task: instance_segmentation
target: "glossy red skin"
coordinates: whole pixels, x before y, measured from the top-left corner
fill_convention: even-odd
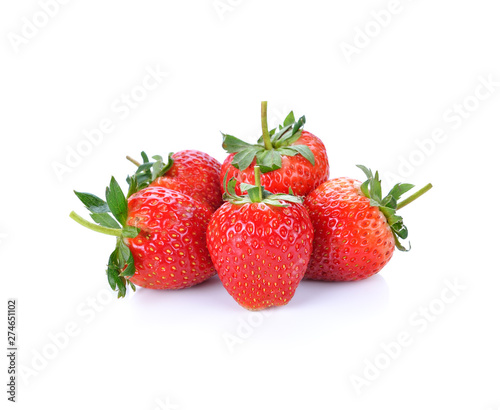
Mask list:
[[[190,287],[206,280],[216,273],[208,252],[205,239],[206,229],[212,213],[206,206],[179,192],[161,187],[148,187],[138,192],[129,198],[128,203],[129,214],[127,224],[138,227],[142,230],[136,238],[128,239],[128,245],[134,258],[136,272],[129,280],[135,284],[142,287],[155,289],[178,289]]]
[[[385,217],[377,207],[370,206],[369,199],[363,196],[360,190],[361,182],[353,179],[343,178],[337,178],[326,182],[320,186],[305,199],[304,204],[308,210],[314,229],[313,251],[305,277],[308,279],[330,281],[354,281],[367,278],[379,272],[388,262],[391,258],[395,247],[394,237]]]
[[[249,310],[258,310],[273,306],[285,305],[289,302],[305,272],[312,250],[313,229],[305,207],[300,204],[291,204],[287,207],[277,207],[259,203],[236,205],[226,202],[214,213],[207,230],[207,244],[213,262],[224,287],[239,304]]]
[[[289,193],[289,188],[292,188],[293,193],[298,196],[305,196],[329,178],[329,163],[325,147],[320,139],[307,131],[303,131],[302,135],[296,142],[290,145],[307,145],[313,153],[315,158],[315,164],[314,166],[300,154],[293,156],[282,156],[282,167],[278,170],[265,173],[261,175],[261,183],[269,191],[273,193]],[[255,183],[254,173],[255,159],[247,169],[241,171],[234,167],[231,163],[235,154],[230,154],[223,163],[221,168],[220,181],[221,188],[224,193],[223,181],[227,171],[227,181],[234,177],[239,182],[236,187],[236,194],[242,195],[238,184],[242,182],[251,184]]]
[[[172,155],[174,162],[170,170],[163,176],[152,182],[149,186],[161,186],[167,188],[176,190],[190,196],[199,201],[208,205],[213,213],[222,203],[222,194],[220,188],[220,176],[221,164],[214,158],[203,152],[195,150],[183,150]]]

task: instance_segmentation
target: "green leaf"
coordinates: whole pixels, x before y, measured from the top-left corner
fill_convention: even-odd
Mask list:
[[[314,166],[315,164],[315,158],[313,153],[309,147],[305,145],[293,145],[289,147],[289,148],[296,151],[305,158]]]
[[[302,134],[302,128],[305,123],[305,116],[300,117],[298,121],[296,121],[292,110],[285,119],[283,126],[279,126],[279,132],[274,129],[269,132],[271,139],[271,143],[274,149],[265,149],[262,135],[259,139],[257,144],[253,145],[243,141],[231,135],[222,133],[223,137],[223,148],[229,153],[236,153],[232,161],[232,165],[241,170],[247,169],[255,158],[263,173],[270,172],[281,168],[282,164],[281,155],[293,156],[299,154],[307,158],[314,165],[314,156],[310,150],[305,148],[290,149],[289,145],[299,139]]]
[[[403,226],[403,220],[401,216],[397,215],[396,216],[396,211],[394,208],[390,208],[383,206],[379,206],[380,211],[383,213],[386,218],[389,225],[393,231],[393,233],[398,233],[398,232],[400,228],[399,227]]]
[[[372,171],[366,167],[362,165],[355,165],[363,171],[368,179],[372,179],[373,177]]]
[[[116,256],[117,250],[116,252],[116,248],[111,254],[108,261],[107,276],[110,287],[114,290],[116,290],[119,272],[118,264]]]
[[[117,283],[119,279],[119,271],[113,266],[108,266],[107,271],[107,276],[108,282],[112,290],[116,290],[117,288]]]
[[[223,186],[222,189],[224,194],[227,190],[227,178],[229,170],[227,170],[224,176],[223,181]]]
[[[123,237],[128,238],[135,238],[140,233],[140,229],[136,227],[127,225],[125,225],[122,230],[122,233]]]
[[[102,226],[115,229],[121,229],[121,227],[115,220],[112,216],[107,213],[91,213],[90,216],[96,223]]]
[[[280,202],[278,199],[272,199],[266,198],[263,202],[268,205],[270,205],[278,207],[288,207],[289,205],[290,204]]]
[[[306,120],[305,116],[301,116],[297,122],[295,122],[292,132],[292,135],[294,135],[305,125],[306,121]]]
[[[399,183],[394,186],[386,197],[382,199],[382,194],[381,183],[378,171],[373,175],[371,169],[361,165],[357,165],[365,174],[368,179],[361,184],[361,193],[370,200],[370,205],[378,207],[380,211],[384,214],[391,229],[397,249],[403,251],[407,251],[411,249],[411,244],[407,250],[400,242],[399,238],[403,239],[407,239],[408,235],[408,228],[404,225],[402,216],[396,215],[397,209],[402,207],[398,202],[399,198],[415,186],[411,184]],[[420,190],[420,196],[433,186],[429,184]]]
[[[255,185],[244,183],[240,183],[240,190],[241,192],[245,192],[255,187]]]
[[[155,180],[159,177],[163,176],[172,166],[174,161],[172,157],[173,153],[169,153],[167,163],[164,162],[162,157],[158,155],[153,156],[153,158],[157,161],[153,164],[152,169],[152,174],[150,183]]]
[[[301,118],[298,122],[294,124],[287,127],[280,131],[280,134],[275,143],[274,146],[278,148],[279,147],[288,146],[292,144],[298,140],[302,135],[302,128],[304,124],[303,122],[299,122],[303,119]],[[305,116],[303,121],[305,122]]]
[[[399,237],[403,239],[407,239],[408,235],[408,230],[406,226],[405,225],[401,225],[401,227],[397,230],[395,231]]]
[[[173,165],[174,161],[172,157],[173,153],[169,153],[167,162],[165,163],[162,156],[158,155],[153,156],[154,161],[149,161],[149,158],[144,151],[140,153],[144,163],[138,166],[134,174],[127,177],[127,182],[129,186],[127,197],[128,198],[138,191],[147,187],[156,179],[166,174],[170,170]]]
[[[367,180],[361,184],[360,188],[362,192],[365,197],[370,198],[369,187],[370,181],[369,179]]]
[[[116,181],[114,177],[111,178],[110,186],[106,190],[106,199],[110,210],[120,224],[123,226],[125,225],[128,213],[127,201],[120,187]]]
[[[283,155],[288,156],[294,156],[298,154],[298,151],[293,149],[291,148],[293,147],[282,147],[277,149],[277,150],[283,157]]]
[[[143,151],[141,153],[141,158],[143,159],[143,163],[148,163],[149,161],[147,154]]]
[[[151,171],[147,171],[141,174],[137,174],[133,177],[135,177],[137,181],[137,189],[134,193],[150,185],[150,184],[153,180],[153,179]]]
[[[372,200],[373,199],[380,203],[382,202],[382,194],[381,181],[380,181],[378,172],[377,170],[374,177],[371,181],[370,192]]]
[[[237,183],[235,179],[232,177],[228,184],[227,192],[223,196],[224,200],[228,201],[233,204],[240,205],[248,203],[263,203],[274,206],[286,207],[290,205],[290,203],[303,203],[303,198],[298,196],[294,196],[290,186],[289,189],[290,194],[275,194],[265,189],[265,186],[258,186],[246,183],[240,183],[239,187],[242,192],[246,192],[246,194],[236,195],[234,191],[234,187]],[[226,183],[227,177],[227,171],[224,177],[224,184]],[[255,167],[256,177],[261,172],[256,170],[257,166]]]
[[[233,196],[227,199],[234,204],[257,203],[262,203],[273,206],[286,207],[290,205],[290,203],[303,203],[303,198],[298,196],[293,195],[293,192],[289,186],[289,194],[275,194],[265,189],[265,186],[257,186],[245,183],[241,183],[240,188],[242,192],[246,191],[247,195]]]
[[[251,201],[252,202],[258,202],[262,201],[262,188],[260,187],[254,186],[251,188],[247,189],[247,194]]]
[[[281,155],[275,150],[266,150],[258,153],[256,157],[256,163],[261,169],[262,173],[270,172],[281,168],[282,162]]]
[[[129,258],[128,258],[126,267],[125,268],[120,274],[120,276],[129,278],[135,274],[135,265],[134,260],[132,254],[130,254]]]
[[[226,151],[228,153],[233,153],[238,152],[252,145],[250,144],[249,144],[233,136],[226,134],[222,133],[223,138],[223,142],[222,146]]]
[[[109,185],[106,189],[106,202],[94,195],[74,191],[77,196],[91,212],[90,215],[94,222],[101,226],[100,227],[87,221],[81,222],[82,218],[72,212],[70,215],[76,221],[94,230],[111,235],[115,236],[119,235],[116,241],[116,247],[109,257],[106,271],[107,279],[111,288],[118,291],[118,297],[124,297],[129,284],[135,291],[135,287],[127,278],[132,276],[135,272],[135,265],[132,253],[126,242],[125,238],[133,238],[137,236],[141,230],[137,227],[125,225],[128,215],[128,204],[123,192],[114,177],[112,177]],[[137,185],[138,176],[134,174],[133,176],[126,178],[132,187]],[[145,153],[141,153],[143,160],[149,161]],[[162,161],[161,157],[155,158],[157,162]],[[144,174],[151,173],[147,169]],[[149,168],[149,165],[143,168]]]
[[[283,127],[286,127],[295,123],[295,119],[293,111],[291,111],[285,119],[283,123]]]
[[[131,252],[128,246],[124,243],[123,238],[118,239],[117,249],[117,253],[118,267],[123,268],[129,259],[131,255]]]
[[[134,176],[127,176],[126,182],[129,184],[129,189],[127,193],[127,199],[135,193],[139,191],[139,186],[136,175],[132,175]]]
[[[398,218],[396,219],[392,219],[391,223],[390,223],[393,233],[403,239],[406,239],[408,235],[408,230],[406,226],[404,225],[403,220],[401,217],[395,216]]]
[[[236,194],[236,190],[235,192],[237,182],[235,178],[231,178],[227,184],[226,186],[227,190],[227,193],[231,196],[237,195]]]
[[[396,248],[400,251],[407,252],[411,250],[411,245],[409,242],[409,248],[407,249],[403,246],[402,245],[398,238],[396,236],[394,237],[395,241]]]
[[[75,191],[74,192],[77,197],[78,197],[88,210],[94,213],[106,213],[110,211],[110,210],[106,202],[93,194]]]
[[[125,278],[121,277],[118,277],[117,281],[118,291],[118,298],[121,298],[125,296],[126,294],[126,286],[127,282]]]
[[[298,196],[286,194],[274,194],[269,196],[265,199],[277,200],[281,200],[293,203],[303,203],[303,198]]]
[[[267,190],[266,190],[264,186],[262,186],[263,191],[263,195],[264,197],[268,197],[272,195],[277,195],[273,193]]]
[[[302,135],[302,129],[305,123],[305,116],[300,117],[296,122],[292,112],[288,116],[280,130],[271,140],[275,148],[280,148],[287,147],[298,140]]]
[[[380,207],[380,209],[386,217],[389,225],[392,227],[396,224],[400,222],[402,222],[402,217],[398,215],[395,214],[396,211],[394,209],[385,207]]]
[[[156,156],[157,161],[153,164],[151,173],[151,180],[153,181],[160,176],[165,165],[161,156]]]
[[[397,201],[391,196],[393,195],[387,195],[382,201],[381,205],[383,206],[387,206],[388,208],[392,208],[395,210],[397,206]]]
[[[249,167],[258,152],[264,151],[264,148],[260,146],[250,146],[237,153],[233,158],[231,164],[240,170],[244,170]]]
[[[275,148],[279,148],[282,144],[283,146],[283,142],[282,140],[291,136],[291,131],[293,127],[293,125],[289,125],[285,127],[280,127],[279,131],[275,134],[273,136],[271,140],[272,143]]]
[[[399,183],[394,186],[386,197],[382,199],[382,190],[378,170],[373,176],[371,169],[361,165],[357,165],[365,174],[368,179],[361,184],[361,191],[364,196],[370,199],[370,205],[378,207],[380,211],[384,214],[391,229],[397,249],[404,251],[408,250],[400,243],[399,238],[403,239],[407,239],[408,231],[403,222],[403,217],[396,215],[397,205],[397,199],[402,195],[414,187],[410,184],[403,184]]]
[[[142,173],[151,169],[155,163],[156,162],[147,162],[142,164],[137,168],[136,173],[137,174]]]
[[[397,183],[391,190],[388,195],[389,196],[393,197],[396,202],[400,199],[400,197],[410,190],[414,188],[416,186],[412,184],[402,183]]]

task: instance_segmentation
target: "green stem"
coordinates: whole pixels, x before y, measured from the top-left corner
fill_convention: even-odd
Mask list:
[[[90,222],[85,219],[77,214],[73,210],[69,216],[75,221],[81,225],[91,230],[104,234],[119,237],[123,234],[121,229],[108,228]]]
[[[267,116],[267,101],[262,101],[261,104],[261,120],[263,136],[263,139],[266,150],[272,150],[273,148],[270,138],[268,127]]]
[[[421,196],[432,188],[432,184],[429,183],[419,190],[404,200],[399,203],[398,204],[396,209],[400,209],[409,204]]]
[[[255,186],[259,188],[259,202],[262,202],[263,200],[262,190],[261,179],[261,173],[259,165],[254,167],[255,182]]]
[[[141,165],[138,161],[134,159],[129,156],[125,156],[127,157],[125,158],[134,164],[138,167]]]

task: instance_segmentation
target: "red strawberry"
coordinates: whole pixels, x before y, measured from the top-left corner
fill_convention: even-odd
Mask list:
[[[72,212],[70,216],[79,223],[93,230],[118,237],[116,248],[109,258],[107,274],[109,283],[114,290],[118,289],[118,297],[124,296],[129,283],[135,291],[134,283],[145,288],[164,289],[177,289],[189,287],[202,282],[215,274],[215,270],[210,258],[206,244],[206,229],[212,212],[207,206],[179,192],[161,187],[147,187],[131,195],[127,200],[113,177],[106,191],[107,202],[91,194],[75,192],[89,210],[92,218],[99,226],[89,222]]]
[[[392,256],[395,246],[400,250],[407,251],[400,243],[399,238],[406,240],[408,233],[401,217],[395,214],[397,210],[411,202],[431,188],[429,184],[402,202],[397,203],[401,196],[415,186],[408,184],[397,184],[383,200],[378,172],[373,176],[371,170],[359,165],[368,178],[362,185],[360,181],[347,178],[336,178],[322,184],[306,198],[304,204],[308,210],[314,229],[314,240],[313,253],[305,277],[309,279],[331,281],[351,281],[364,279],[377,273],[386,265]]]
[[[185,193],[199,201],[207,203],[214,212],[222,203],[222,194],[220,188],[220,180],[221,164],[214,158],[203,152],[195,150],[185,150],[172,154],[173,165],[164,176],[158,178],[150,185],[169,187],[173,178],[177,181],[181,181],[179,191]]]
[[[161,156],[153,156],[154,161],[150,161],[144,152],[141,153],[144,163],[140,164],[136,161],[128,158],[138,166],[138,169],[132,177],[129,177],[129,184],[133,184],[133,177],[138,181],[137,185],[141,188],[148,186],[159,186],[175,190],[182,193],[186,194],[200,202],[208,205],[213,213],[222,203],[222,196],[220,188],[220,170],[221,164],[215,159],[209,155],[203,152],[195,150],[185,150],[169,155],[166,165]]]
[[[172,190],[160,187],[150,187],[140,191],[128,199],[128,217],[127,224],[139,228],[141,232],[134,238],[128,239],[128,244],[134,258],[136,269],[135,275],[129,279],[137,285],[148,288],[163,289],[177,289],[189,287],[201,283],[215,274],[214,267],[209,256],[205,238],[207,226],[211,216],[210,210],[193,200],[188,196]]]
[[[300,281],[303,277],[311,254],[313,234],[312,226],[305,208],[301,203],[301,198],[289,195],[277,195],[263,189],[260,185],[260,174],[256,166],[256,186],[242,184],[242,188],[249,193],[245,196],[236,196],[234,189],[236,181],[229,181],[227,200],[213,215],[207,230],[207,244],[214,265],[225,288],[240,305],[251,310],[257,310],[269,307],[287,304],[293,296]]]
[[[305,117],[302,117],[296,122],[292,111],[287,117],[278,131],[272,129],[270,133],[267,129],[267,102],[262,102],[262,123],[263,135],[256,144],[252,145],[244,142],[230,135],[224,134],[223,148],[230,154],[222,164],[221,173],[221,183],[227,172],[228,179],[235,178],[237,182],[236,193],[241,194],[239,183],[243,182],[248,184],[253,181],[253,166],[258,165],[263,172],[262,183],[272,193],[289,193],[290,188],[295,195],[305,196],[329,178],[329,165],[325,147],[321,140],[309,132],[301,130],[305,122]],[[221,186],[224,192],[225,187]]]

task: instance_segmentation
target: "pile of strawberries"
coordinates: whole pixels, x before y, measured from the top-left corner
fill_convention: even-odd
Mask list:
[[[223,146],[229,154],[222,165],[208,154],[194,150],[179,151],[164,158],[141,153],[142,163],[128,157],[137,167],[135,173],[127,177],[128,191],[124,193],[113,177],[106,191],[104,200],[92,194],[74,191],[90,213],[92,223],[73,212],[69,215],[79,223],[95,231],[117,237],[116,247],[109,257],[107,275],[110,286],[123,298],[129,285],[135,291],[135,285],[155,289],[182,289],[198,284],[217,274],[227,291],[244,308],[255,310],[289,303],[302,278],[326,281],[355,281],[374,275],[388,263],[395,248],[406,250],[401,243],[409,233],[396,211],[414,200],[431,188],[430,184],[401,201],[401,197],[415,186],[408,184],[396,184],[384,198],[378,173],[359,165],[367,179],[363,182],[348,178],[329,179],[329,164],[326,150],[321,140],[304,129],[305,117],[296,120],[291,112],[282,125],[269,132],[267,124],[267,102],[262,102],[262,135],[255,144],[249,144],[231,135],[223,134]]]

